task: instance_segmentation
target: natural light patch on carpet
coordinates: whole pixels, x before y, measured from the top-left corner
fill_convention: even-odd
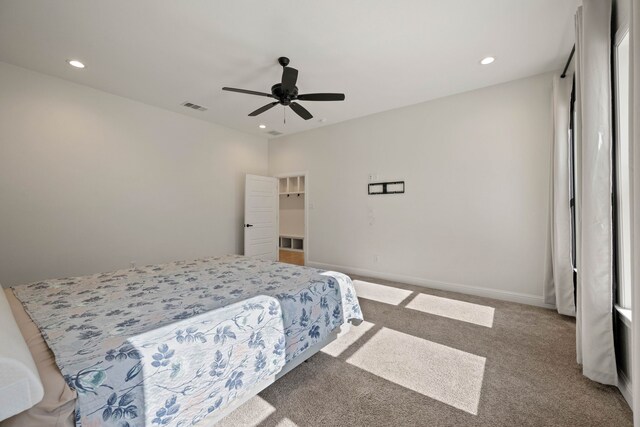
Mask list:
[[[341,333],[336,340],[330,343],[321,350],[323,352],[334,357],[337,357],[359,339],[375,325],[364,320],[359,326],[351,326],[349,330],[345,333]]]
[[[272,414],[276,412],[276,408],[259,396],[255,396],[249,400],[222,420],[215,426],[220,427],[251,426],[257,426],[268,418]],[[284,426],[288,424],[283,424]]]
[[[412,291],[359,280],[354,280],[353,283],[358,297],[393,305],[397,305],[409,296],[411,295]]]
[[[382,328],[347,360],[347,362],[382,378],[469,413],[477,415],[486,358],[386,328]]]
[[[406,306],[407,308],[474,324],[491,328],[493,324],[495,308],[492,307],[425,294],[417,294]]]
[[[284,417],[276,426],[277,427],[298,427],[298,425],[288,418]]]

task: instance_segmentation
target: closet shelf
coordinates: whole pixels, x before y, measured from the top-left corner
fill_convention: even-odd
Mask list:
[[[279,248],[286,250],[304,252],[304,236],[280,235],[279,238]]]
[[[304,194],[305,186],[305,176],[292,176],[288,177],[279,178],[279,194]]]
[[[280,238],[286,238],[295,239],[304,240],[304,236],[303,235],[289,234],[280,234]]]

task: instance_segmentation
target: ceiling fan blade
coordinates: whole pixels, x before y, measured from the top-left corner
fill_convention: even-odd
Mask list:
[[[290,67],[283,67],[282,82],[281,81],[282,90],[290,93],[294,91],[297,80],[298,70]]]
[[[272,98],[273,96],[272,94],[268,94],[263,92],[254,91],[242,89],[227,87],[223,87],[222,90],[241,93],[245,94],[261,96],[270,97]]]
[[[298,95],[297,98],[298,100],[311,101],[341,101],[345,100],[345,95],[340,93],[315,93],[311,94],[306,94]]]
[[[291,109],[302,118],[305,120],[309,120],[313,117],[309,111],[299,104],[293,101],[290,105]]]
[[[250,113],[248,116],[256,116],[263,113],[268,110],[272,108],[276,105],[280,103],[278,102],[274,102],[269,104],[268,104]]]

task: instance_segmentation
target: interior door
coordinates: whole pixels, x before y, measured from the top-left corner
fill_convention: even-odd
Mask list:
[[[268,260],[277,261],[278,257],[278,182],[277,178],[252,175],[246,175],[245,188],[244,252],[246,256],[257,257]]]

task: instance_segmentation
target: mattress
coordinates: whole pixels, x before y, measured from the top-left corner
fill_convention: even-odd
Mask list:
[[[56,363],[70,389],[78,395],[75,404],[75,425],[192,425],[206,419],[208,424],[227,408],[255,392],[255,388],[276,377],[284,367],[324,340],[345,322],[360,323],[362,316],[351,280],[342,274],[236,256],[185,261],[76,278],[52,280],[15,287],[13,291],[37,326],[55,356]]]

